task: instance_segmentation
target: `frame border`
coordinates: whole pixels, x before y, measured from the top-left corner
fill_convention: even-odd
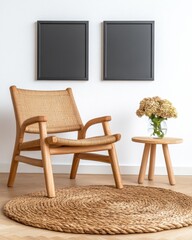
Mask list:
[[[131,81],[131,80],[135,81],[144,80],[150,80],[150,81],[154,80],[154,35],[155,21],[105,21],[103,22],[104,26],[104,32],[103,37],[104,35],[104,39],[103,64],[103,80],[127,80]],[[125,78],[119,77],[118,79],[116,78],[110,77],[110,79],[107,75],[107,71],[108,65],[107,58],[108,50],[107,41],[108,37],[107,28],[110,23],[110,25],[115,24],[149,24],[151,27],[151,57],[150,78],[134,77],[127,76],[127,78]]]
[[[37,80],[78,80],[88,80],[88,76],[89,56],[89,21],[37,21]],[[46,78],[42,76],[41,71],[41,43],[41,26],[44,24],[80,24],[85,26],[85,76],[83,77],[75,78],[73,77],[71,78],[63,76],[62,78],[52,77],[49,78],[49,77]]]

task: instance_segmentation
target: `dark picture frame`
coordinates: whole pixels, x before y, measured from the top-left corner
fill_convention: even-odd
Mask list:
[[[40,80],[88,80],[88,69],[89,47],[89,21],[37,21],[37,79]]]
[[[155,21],[104,21],[104,56],[103,79],[106,80],[154,80],[154,27]]]

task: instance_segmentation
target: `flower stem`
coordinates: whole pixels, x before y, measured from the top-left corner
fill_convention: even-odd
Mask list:
[[[159,138],[163,138],[164,136],[164,132],[161,125],[162,121],[166,120],[166,118],[160,117],[153,114],[149,117],[151,121],[151,126],[153,127],[153,131],[151,135],[152,136],[156,137],[157,136]]]

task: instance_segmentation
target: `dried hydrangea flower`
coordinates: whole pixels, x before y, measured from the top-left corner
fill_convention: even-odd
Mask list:
[[[152,97],[144,98],[140,103],[139,109],[137,109],[136,114],[138,117],[142,117],[144,115],[148,116],[150,118],[152,115],[155,116],[161,117],[166,119],[174,117],[175,119],[177,116],[177,112],[175,107],[173,107],[172,103],[166,99],[161,99],[160,97],[156,96],[154,97]]]

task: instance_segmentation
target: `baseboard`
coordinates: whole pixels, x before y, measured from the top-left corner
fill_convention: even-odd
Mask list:
[[[112,171],[110,165],[102,164],[89,165],[85,164],[80,164],[78,171],[78,174],[112,174]],[[140,166],[134,166],[120,165],[120,170],[122,175],[138,175]],[[24,164],[21,163],[18,168],[18,172],[23,173],[42,173],[43,171],[42,169]],[[70,173],[71,165],[69,164],[64,164],[62,165],[58,164],[54,164],[53,167],[53,172],[56,173],[66,173],[66,174]],[[175,176],[176,175],[192,175],[192,167],[175,167],[173,168]],[[158,165],[155,169],[155,174],[158,175],[167,175],[167,172],[165,167],[159,167]],[[3,173],[8,173],[9,171],[10,165],[8,164],[2,164],[1,162],[0,167],[0,172]]]

